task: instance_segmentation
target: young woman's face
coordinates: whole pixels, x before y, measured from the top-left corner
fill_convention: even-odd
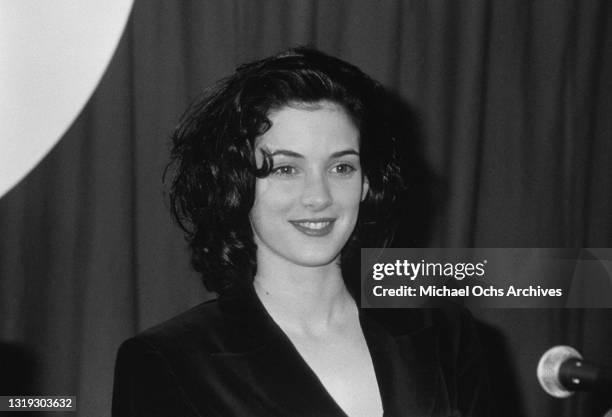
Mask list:
[[[317,106],[297,107],[286,106],[270,114],[271,128],[255,141],[257,167],[263,164],[262,150],[272,155],[273,169],[269,176],[256,180],[255,201],[249,216],[258,248],[258,260],[282,260],[302,266],[321,266],[330,264],[336,260],[355,227],[360,203],[366,197],[368,185],[362,174],[359,153],[359,131],[341,106],[328,102],[321,102]]]

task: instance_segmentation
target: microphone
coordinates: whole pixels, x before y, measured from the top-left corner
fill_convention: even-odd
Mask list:
[[[565,398],[570,396],[576,391],[582,391],[597,390],[612,393],[612,370],[584,361],[581,354],[572,347],[560,345],[550,349],[543,354],[538,364],[537,371],[538,380],[543,389],[552,396],[558,398]]]

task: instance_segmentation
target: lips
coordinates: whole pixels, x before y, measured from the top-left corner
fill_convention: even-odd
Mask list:
[[[321,237],[329,234],[332,230],[334,225],[335,219],[331,218],[322,218],[318,219],[303,219],[290,221],[291,224],[299,231],[309,236]]]

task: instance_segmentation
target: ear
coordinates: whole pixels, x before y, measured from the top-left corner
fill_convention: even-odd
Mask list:
[[[365,176],[364,175],[362,182],[362,189],[361,202],[363,202],[366,198],[369,191],[369,181],[367,177]]]

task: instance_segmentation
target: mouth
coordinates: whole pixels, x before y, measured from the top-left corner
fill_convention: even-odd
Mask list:
[[[334,225],[335,219],[331,218],[323,218],[321,219],[311,219],[295,220],[289,221],[297,230],[309,236],[314,236],[319,237],[327,235],[332,231]]]

